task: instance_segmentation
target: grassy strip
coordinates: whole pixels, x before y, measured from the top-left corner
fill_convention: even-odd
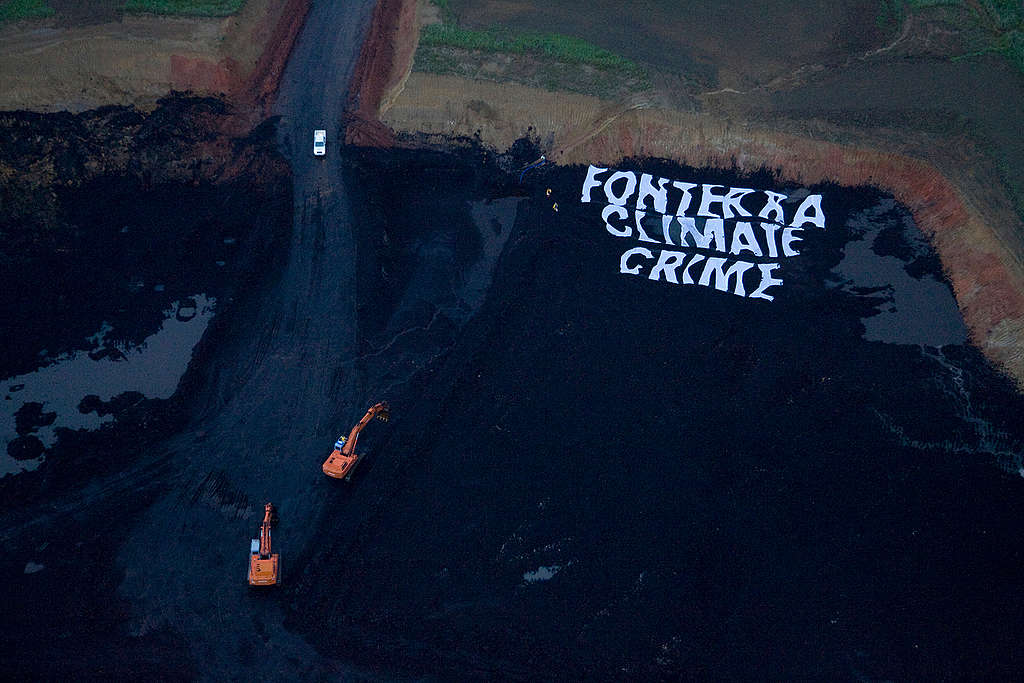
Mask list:
[[[432,24],[422,29],[419,43],[428,47],[450,47],[494,53],[526,54],[554,59],[571,64],[583,64],[636,77],[643,77],[643,70],[633,62],[578,38],[557,34],[526,33],[517,35],[500,29],[491,29],[487,31],[478,31],[460,28],[450,24]]]
[[[134,13],[147,13],[177,15],[210,16],[225,16],[233,14],[240,10],[246,0],[127,0],[124,7],[125,12]]]
[[[902,25],[905,18],[905,7],[902,0],[880,0],[879,6],[875,18],[875,23],[880,29],[887,30],[898,30]]]
[[[1020,71],[1024,73],[1024,4],[1019,0],[980,0],[979,4],[970,6],[977,20],[984,26],[991,36],[991,44],[986,51],[996,52],[1008,58]],[[982,12],[978,14],[977,7],[981,8]]]
[[[1019,0],[881,0],[875,21],[880,27],[899,30],[907,16],[907,11],[926,10],[930,8],[947,8],[957,11],[961,17],[969,17],[973,29],[980,29],[987,37],[987,43],[981,49],[953,58],[957,60],[989,53],[999,54],[1010,60],[1019,71],[1024,72],[1024,4]]]
[[[432,0],[433,4],[440,9],[441,19],[444,24],[457,25],[457,18],[454,11],[450,5],[449,0]]]
[[[45,0],[0,0],[0,23],[25,19],[48,17],[54,15],[54,10],[46,4]]]
[[[522,68],[513,63],[507,63],[500,59],[496,64],[480,57],[481,53],[449,47],[430,47],[421,45],[416,52],[414,70],[422,72],[455,76],[472,80],[487,80],[500,83],[507,81],[551,91],[567,91],[609,99],[614,99],[633,93],[650,90],[651,85],[648,79],[642,77],[634,78],[610,73],[606,70],[567,67],[562,61],[544,59],[536,60]]]

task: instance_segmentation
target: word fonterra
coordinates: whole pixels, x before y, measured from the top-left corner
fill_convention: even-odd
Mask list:
[[[783,284],[783,279],[772,276],[781,264],[759,260],[786,258],[799,255],[796,245],[806,225],[824,229],[827,223],[819,194],[809,194],[797,205],[786,201],[789,195],[770,191],[683,182],[630,171],[615,171],[590,165],[582,187],[581,202],[603,202],[602,219],[609,234],[647,244],[689,248],[710,253],[638,246],[627,249],[620,258],[620,274],[647,275],[648,279],[676,284],[708,286],[744,297],[775,300],[766,290]]]

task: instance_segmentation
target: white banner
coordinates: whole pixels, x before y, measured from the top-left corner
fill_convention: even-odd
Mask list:
[[[613,237],[633,240],[643,244],[626,249],[619,260],[620,273],[676,284],[706,286],[742,297],[775,300],[768,290],[784,283],[773,274],[781,267],[779,261],[765,261],[761,259],[784,259],[799,255],[798,244],[806,227],[825,229],[826,221],[819,194],[808,194],[799,203],[788,201],[788,195],[771,191],[684,182],[627,171],[617,171],[590,165],[582,187],[581,203],[599,202],[606,204],[601,212],[605,228]]]

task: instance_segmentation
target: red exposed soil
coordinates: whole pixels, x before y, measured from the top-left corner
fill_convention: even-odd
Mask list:
[[[265,116],[268,111],[293,45],[304,23],[312,0],[287,0],[279,20],[274,27],[269,41],[246,85],[244,95],[254,105],[261,108]]]
[[[216,63],[202,58],[172,55],[170,60],[172,84],[175,90],[214,93],[218,93],[226,96],[233,94],[238,90],[241,79],[236,60],[227,58]]]
[[[268,114],[291,50],[308,14],[311,0],[279,0],[280,10],[276,7],[264,16],[262,25],[255,29],[256,35],[268,35],[266,46],[253,70],[246,77],[235,60],[228,58],[215,62],[204,58],[175,55],[171,56],[172,83],[175,90],[224,95],[233,102],[239,119],[229,125],[238,134],[253,125]]]
[[[349,119],[346,129],[346,144],[385,147],[393,143],[393,132],[379,120],[379,109],[387,94],[398,85],[410,67],[418,36],[415,14],[416,2],[407,0],[379,0],[373,15],[370,28],[361,50],[349,91],[348,115]]]

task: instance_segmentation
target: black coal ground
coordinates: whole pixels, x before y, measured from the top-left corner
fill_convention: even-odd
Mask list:
[[[951,395],[946,372],[918,347],[866,342],[860,320],[876,311],[885,298],[843,292],[831,273],[849,236],[841,227],[850,215],[881,200],[874,191],[821,187],[832,226],[787,266],[776,302],[750,301],[701,287],[682,288],[618,274],[619,241],[605,233],[598,213],[578,205],[581,168],[532,173],[486,302],[418,386],[396,397],[394,430],[373,456],[386,465],[359,482],[356,495],[369,501],[353,535],[331,536],[337,520],[323,521],[324,546],[310,553],[311,573],[293,588],[292,623],[332,653],[372,664],[386,658],[414,674],[473,672],[528,677],[544,671],[572,677],[626,671],[645,676],[721,674],[926,676],[1014,670],[1021,602],[1014,592],[1022,481],[1004,470],[971,428],[964,398],[1020,452],[1022,434],[1013,416],[1022,402],[972,348],[946,346],[941,352],[969,378],[962,395]],[[363,238],[449,229],[457,246],[474,241],[464,202],[510,193],[505,187],[468,195],[466,172],[396,154],[365,167]],[[636,166],[654,174],[747,187],[774,187],[770,174],[735,181],[729,174],[676,168],[648,161]],[[402,285],[363,277],[368,289],[387,291]]]
[[[116,562],[118,546],[146,508],[173,478],[175,463],[165,459],[162,443],[183,428],[195,411],[197,394],[225,353],[224,344],[238,328],[246,299],[259,299],[274,279],[290,224],[291,190],[288,177],[256,188],[243,179],[217,187],[204,184],[143,186],[137,177],[105,176],[81,188],[61,192],[61,223],[42,226],[52,249],[7,253],[0,306],[5,320],[3,377],[16,375],[64,352],[89,348],[85,339],[107,322],[109,344],[137,344],[159,329],[169,303],[204,291],[220,303],[202,341],[192,352],[193,361],[172,398],[123,401],[130,393],[106,401],[83,399],[81,409],[117,417],[95,432],[58,429],[58,440],[38,469],[0,479],[0,506],[6,552],[3,558],[5,622],[3,649],[6,675],[27,678],[116,678],[194,676],[198,671],[181,636],[162,624],[143,634],[130,635],[126,625],[132,606],[116,594],[125,569]],[[39,421],[23,426],[31,433]]]
[[[775,302],[751,301],[703,287],[679,287],[618,273],[622,243],[604,232],[600,216],[577,203],[583,169],[541,168],[517,182],[517,169],[537,156],[523,144],[520,159],[499,159],[472,147],[454,153],[362,151],[342,159],[356,216],[361,386],[393,404],[394,419],[363,434],[367,460],[350,486],[322,480],[332,490],[317,520],[282,519],[279,547],[285,555],[286,582],[275,595],[247,595],[256,611],[267,599],[286,606],[288,627],[310,640],[325,658],[356,664],[386,676],[542,678],[628,677],[1002,677],[1021,668],[1020,520],[1024,507],[1024,482],[1000,456],[1022,449],[1021,398],[970,346],[946,346],[940,351],[864,340],[861,320],[885,304],[882,295],[837,286],[832,270],[842,257],[845,219],[881,200],[874,190],[820,186],[831,227],[788,264]],[[121,569],[110,560],[118,538],[161,478],[160,468],[137,476],[143,493],[136,502],[54,512],[43,525],[69,524],[60,549],[35,550],[45,564],[68,551],[91,582],[57,590],[72,571],[17,575],[13,635],[25,673],[42,657],[62,657],[78,665],[34,670],[96,672],[97,650],[124,646],[128,672],[147,673],[176,654],[176,670],[188,676],[203,670],[180,635],[164,628],[133,638],[126,633],[116,603],[92,614],[87,630],[73,624],[114,594]],[[634,168],[699,182],[779,189],[769,173],[745,178],[646,160]],[[287,524],[315,525],[314,542],[300,548],[288,546]],[[11,575],[21,574],[30,539],[20,537],[9,557]],[[183,402],[215,403],[194,393],[202,383],[184,386]],[[204,363],[237,363],[214,350]],[[478,226],[489,215],[497,243]],[[481,286],[487,293],[477,310],[471,298]]]

